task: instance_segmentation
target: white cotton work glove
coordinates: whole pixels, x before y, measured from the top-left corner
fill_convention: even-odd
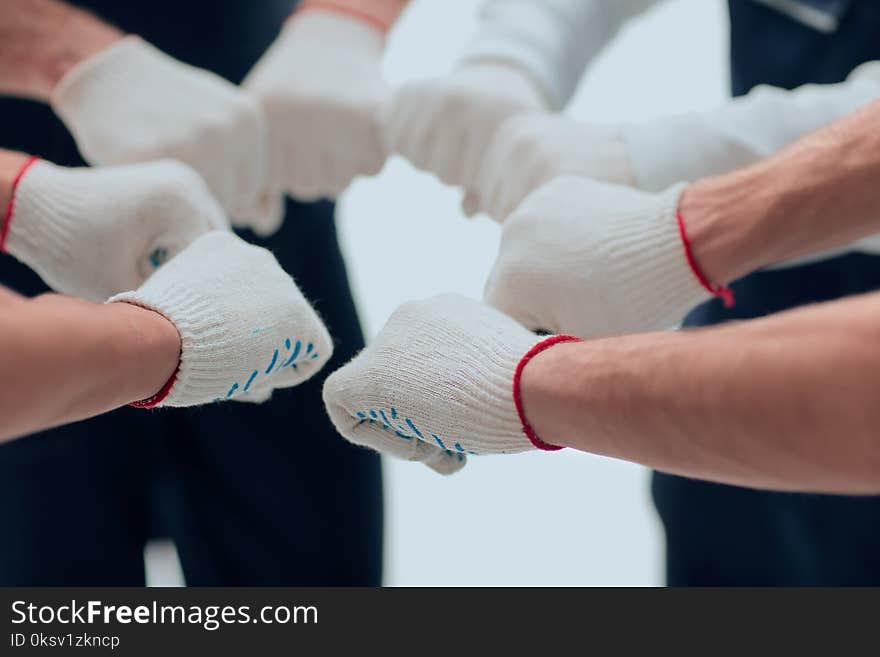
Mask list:
[[[626,145],[618,129],[614,127],[580,122],[562,115],[529,114],[511,118],[501,126],[491,145],[475,182],[475,200],[479,209],[498,221],[503,221],[532,192],[554,179],[566,175],[572,175],[624,185],[635,186]]]
[[[685,185],[678,185],[656,195],[625,187],[565,176],[551,182],[529,196],[504,224],[499,254],[483,293],[488,303],[534,330],[573,334],[585,339],[643,331],[675,328],[692,308],[711,297],[689,265],[677,221],[678,203]]]
[[[445,183],[462,187],[466,193],[466,210],[473,211],[470,195],[475,191],[474,183],[497,131],[503,122],[514,115],[545,110],[547,104],[538,87],[519,69],[501,62],[476,61],[464,63],[455,73],[443,78],[406,84],[397,90],[388,109],[385,133],[389,149],[407,159],[417,168],[432,173]]]
[[[229,231],[215,231],[202,236],[160,269],[138,289],[113,296],[107,303],[126,302],[159,312],[175,325],[181,336],[182,348],[179,367],[175,376],[156,397],[137,404],[144,407],[167,406],[185,407],[230,399],[264,401],[274,389],[295,386],[310,378],[326,364],[333,351],[331,339],[324,325],[290,276],[285,273],[269,251],[246,243]]]
[[[540,338],[501,313],[475,301],[453,294],[405,304],[395,311],[375,340],[348,364],[331,375],[324,384],[323,395],[328,414],[338,431],[349,441],[405,460],[420,461],[441,474],[450,474],[464,467],[467,454],[494,454],[522,452],[538,448],[548,450],[559,449],[542,443],[529,427],[518,400],[518,372],[533,355],[556,342],[573,339],[568,337]]]
[[[71,132],[84,158],[92,164],[109,165],[173,158],[189,164],[201,175],[236,225],[251,228],[263,236],[279,228],[282,218],[281,198],[268,193],[268,134],[266,121],[257,101],[221,77],[175,60],[138,37],[129,36],[78,65],[60,81],[52,95],[52,107]]]
[[[161,265],[201,235],[213,230],[229,228],[225,214],[197,173],[179,162],[165,161],[105,168],[63,168],[41,160],[33,160],[18,178],[4,249],[30,267],[52,288],[60,292],[100,302],[113,294],[139,286]]]
[[[268,118],[271,149],[271,185],[303,200],[337,197],[357,176],[378,174],[387,159],[387,152],[383,144],[380,114],[388,92],[381,69],[385,38],[380,30],[364,20],[335,12],[312,9],[293,15],[281,34],[245,80],[244,87],[260,101]]]

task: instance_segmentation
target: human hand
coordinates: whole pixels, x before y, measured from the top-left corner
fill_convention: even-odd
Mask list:
[[[250,228],[264,236],[279,228],[282,218],[282,197],[268,193],[269,160],[267,124],[259,103],[243,91],[218,76],[175,60],[138,37],[129,36],[78,65],[59,82],[52,95],[52,106],[71,131],[85,159],[93,164],[110,165],[135,163],[170,158],[185,162],[199,173],[236,225]]]
[[[504,221],[530,193],[554,179],[566,175],[573,175],[622,185],[635,186],[625,143],[615,127],[579,122],[562,115],[528,114],[508,119],[499,129],[490,147],[475,181],[472,203],[497,221]]]
[[[450,474],[464,467],[467,454],[515,453],[535,449],[558,449],[541,442],[527,426],[517,394],[518,372],[540,349],[570,338],[540,338],[496,310],[457,295],[446,295],[405,304],[396,310],[372,344],[326,380],[323,393],[326,408],[337,430],[349,441],[403,459],[422,462],[441,474]]]
[[[534,330],[571,333],[587,339],[642,331],[674,328],[694,306],[710,298],[688,261],[677,218],[678,203],[684,186],[675,186],[660,194],[649,194],[629,188],[567,176],[551,182],[530,195],[504,223],[499,254],[483,292],[486,302]]]
[[[160,161],[143,164],[100,168],[66,168],[32,158],[20,169],[10,206],[12,210],[0,240],[0,250],[5,250],[32,268],[52,289],[99,302],[118,292],[139,287],[162,264],[204,233],[229,227],[224,212],[195,171],[176,161]]]
[[[271,149],[271,186],[302,200],[337,197],[358,176],[374,175],[381,170],[387,157],[381,134],[380,111],[386,100],[387,88],[381,72],[381,59],[384,48],[384,33],[375,26],[351,15],[316,9],[295,13],[278,38],[245,80],[244,87],[260,102],[268,118]]]
[[[231,399],[260,402],[268,398],[274,389],[299,385],[317,373],[331,357],[333,348],[327,329],[294,282],[267,250],[249,244],[228,231],[215,231],[201,237],[160,269],[138,289],[113,296],[108,302],[126,302],[156,311],[172,321],[180,333],[182,348],[179,368],[175,376],[156,396],[139,404],[144,407],[167,406],[190,406]]]

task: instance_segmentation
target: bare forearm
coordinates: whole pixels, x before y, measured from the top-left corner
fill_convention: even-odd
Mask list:
[[[769,159],[741,170],[695,183],[684,193],[680,208],[694,245],[695,256],[710,280],[716,283],[727,283],[758,268],[847,245],[861,238],[880,232],[880,197],[876,193],[876,180],[880,179],[880,102],[876,102],[836,123],[806,137]]]
[[[22,153],[3,149],[0,149],[0,232],[3,231],[9,204],[13,194],[13,186],[16,178],[24,165],[28,161],[28,156]]]
[[[91,15],[57,0],[4,0],[0,8],[0,93],[47,101],[58,81],[77,64],[107,47],[122,37],[122,33]]]
[[[175,327],[166,319],[154,312],[123,303],[103,305],[58,295],[47,295],[29,300],[4,291],[0,298],[0,375],[5,383],[0,398],[0,441],[99,414],[155,394],[173,374],[178,364],[181,342]]]
[[[711,329],[631,336],[555,346],[535,358],[525,369],[521,387],[527,416],[541,438],[550,443],[635,462],[676,474],[759,488],[847,493],[880,493],[880,375],[880,293],[797,310],[765,319]]]

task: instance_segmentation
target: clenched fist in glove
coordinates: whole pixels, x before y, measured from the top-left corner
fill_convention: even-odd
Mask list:
[[[530,193],[554,179],[566,175],[572,175],[624,185],[635,186],[625,142],[617,128],[579,122],[562,115],[531,114],[511,118],[500,127],[484,159],[484,163],[475,179],[473,198],[479,209],[498,221],[504,221]]]
[[[388,157],[382,141],[380,114],[388,92],[380,69],[385,39],[384,32],[371,22],[351,15],[305,6],[290,19],[279,37],[245,80],[244,87],[259,100],[268,116],[271,160],[271,186],[290,193],[299,199],[336,198],[357,176],[378,174]]]
[[[474,183],[489,147],[503,122],[514,115],[545,110],[546,102],[537,85],[516,67],[501,62],[487,61],[467,62],[447,78],[412,83],[402,86],[395,94],[387,115],[386,138],[390,149],[406,158],[416,167],[434,174],[445,183],[462,187],[469,195],[466,204],[472,203],[471,195],[475,192]]]
[[[326,408],[337,430],[350,441],[405,460],[420,461],[442,474],[450,474],[464,467],[467,454],[515,453],[534,449],[557,450],[539,440],[526,421],[518,391],[520,372],[533,355],[558,342],[575,339],[567,337],[539,338],[508,317],[477,302],[453,294],[401,305],[369,347],[326,380],[323,393]]]
[[[62,78],[52,94],[51,105],[72,133],[85,159],[94,164],[109,165],[134,163],[166,158],[177,159],[190,165],[200,174],[236,224],[253,228],[257,233],[268,234],[278,228],[282,219],[280,197],[273,197],[268,193],[269,171],[268,133],[264,115],[257,101],[219,76],[175,60],[137,37],[129,36],[80,63]]]
[[[159,270],[138,289],[114,296],[108,302],[126,302],[158,312],[173,323],[181,336],[181,354],[178,372],[155,396],[136,405],[145,407],[166,406],[190,406],[230,399],[264,401],[274,389],[298,385],[318,372],[332,355],[332,342],[324,325],[296,285],[267,250],[250,245],[228,231],[216,231],[204,235]]]
[[[588,338],[675,327],[693,307],[710,297],[710,293],[695,273],[696,264],[690,263],[678,219],[679,201],[684,185],[675,186],[658,195],[573,177],[562,177],[534,192],[504,223],[499,255],[485,287],[485,301],[532,329],[569,333]]]
[[[24,164],[19,173],[0,241],[0,247],[33,269],[51,287],[60,292],[100,302],[113,294],[140,286],[163,262],[209,231],[229,228],[224,213],[199,176],[189,167],[175,161],[161,161],[143,164],[101,168],[63,168],[41,160],[31,159]]]

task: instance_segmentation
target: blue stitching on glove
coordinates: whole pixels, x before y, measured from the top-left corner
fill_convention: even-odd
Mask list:
[[[154,269],[157,269],[168,260],[168,250],[163,247],[158,247],[149,254],[148,258],[150,263]]]
[[[248,392],[249,389],[254,380],[257,376],[259,372],[257,371],[259,370],[254,370],[251,375],[249,379],[243,389],[243,392]]]
[[[298,370],[298,364],[295,362],[300,354],[302,349],[302,341],[297,339],[294,345],[289,337],[285,339],[285,346],[288,351],[294,346],[293,352],[288,359],[274,370],[276,372],[288,366],[292,366],[294,370]],[[264,373],[266,375],[272,373],[279,358],[279,350],[275,349],[269,364]],[[259,370],[254,370],[241,392],[246,394],[259,375]],[[238,382],[234,382],[226,395],[225,399],[229,399],[238,391],[240,386]],[[314,350],[314,344],[309,342],[303,356],[304,357]],[[310,355],[309,360],[320,358],[319,352],[315,352]],[[264,329],[253,329],[252,334],[261,332]],[[215,398],[214,402],[223,401],[221,398]]]
[[[278,349],[275,349],[270,363],[268,367],[265,371],[265,374],[269,374],[275,365],[277,361],[279,354]]]
[[[407,429],[389,420],[384,410],[369,409],[368,411],[356,411],[355,415],[358,420],[356,427],[365,423],[374,424],[378,422],[383,430],[394,434],[403,440],[410,441],[417,439],[428,442],[421,430],[417,427],[411,418],[403,418],[404,422],[414,435],[410,435]],[[449,450],[442,439],[434,433],[429,433],[431,437],[446,454],[452,457],[457,457],[459,462],[463,462],[465,450],[457,441],[454,445],[456,452]],[[399,414],[395,407],[391,407],[389,412],[392,419],[397,421]],[[468,451],[469,454],[478,455],[472,451]]]
[[[293,363],[297,358],[300,352],[302,344],[300,340],[297,340],[294,347],[293,353],[288,360],[284,362],[281,366],[281,368],[287,367]]]
[[[424,437],[418,429],[414,424],[411,419],[407,418],[406,417],[405,421],[408,426],[414,431],[419,438],[424,440]]]

